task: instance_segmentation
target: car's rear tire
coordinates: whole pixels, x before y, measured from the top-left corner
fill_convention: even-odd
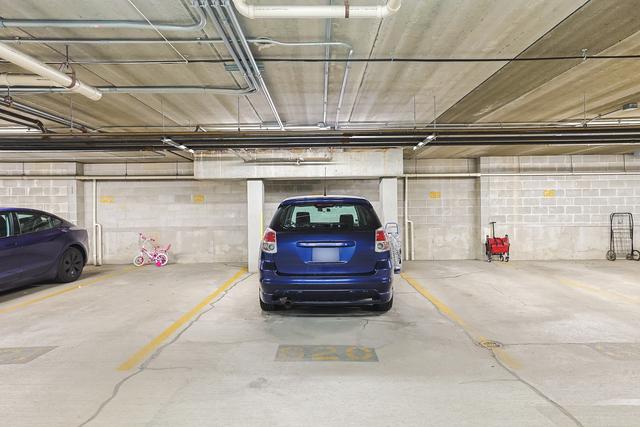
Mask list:
[[[82,253],[77,248],[71,247],[66,250],[61,257],[58,267],[57,278],[58,282],[67,283],[77,280],[81,276],[84,266],[84,259]]]
[[[390,310],[392,308],[393,304],[393,296],[388,302],[381,304],[375,304],[371,306],[372,311],[381,312],[386,312]]]
[[[278,305],[265,303],[259,298],[260,306],[261,310],[266,312],[270,312],[277,311],[279,307],[277,306]]]

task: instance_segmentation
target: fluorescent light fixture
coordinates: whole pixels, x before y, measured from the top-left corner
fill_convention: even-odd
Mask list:
[[[167,137],[162,137],[161,142],[179,150],[186,151],[192,154],[195,154],[195,150],[191,149],[186,146],[182,144],[179,144],[172,140],[171,138]]]
[[[413,147],[414,152],[415,151],[419,148],[421,148],[430,142],[436,139],[436,135],[434,134],[430,134],[432,135],[427,136],[424,140],[420,141],[417,145]]]
[[[38,130],[25,127],[0,127],[0,133],[15,134],[37,133],[42,133]]]

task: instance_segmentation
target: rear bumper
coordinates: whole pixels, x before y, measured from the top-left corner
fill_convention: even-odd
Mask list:
[[[282,276],[271,270],[260,270],[260,298],[264,303],[278,305],[283,304],[287,301],[295,305],[369,305],[386,303],[392,298],[393,292],[392,286],[393,274],[392,269],[380,269],[371,275],[361,276],[357,275],[327,276]]]

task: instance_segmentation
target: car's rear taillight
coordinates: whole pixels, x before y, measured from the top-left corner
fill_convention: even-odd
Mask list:
[[[262,241],[261,248],[263,252],[268,253],[277,253],[277,244],[276,233],[273,229],[267,228],[264,234]]]
[[[375,240],[375,252],[385,252],[390,250],[390,245],[386,233],[383,228],[376,229]]]

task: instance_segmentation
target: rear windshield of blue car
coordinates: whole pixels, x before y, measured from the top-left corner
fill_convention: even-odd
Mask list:
[[[274,217],[270,227],[276,231],[330,231],[334,230],[371,231],[375,230],[381,226],[379,221],[372,207],[368,204],[343,202],[344,203],[317,202],[315,203],[306,203],[292,204],[279,207]]]

